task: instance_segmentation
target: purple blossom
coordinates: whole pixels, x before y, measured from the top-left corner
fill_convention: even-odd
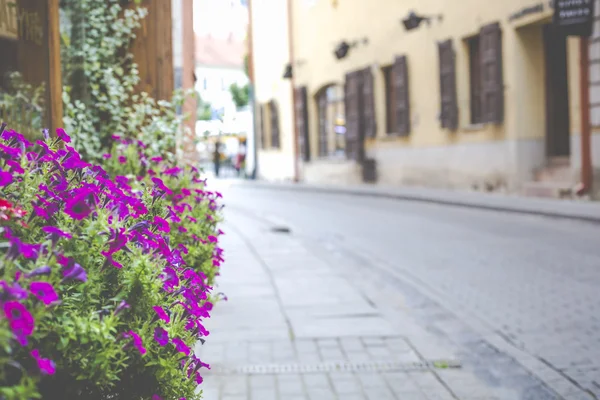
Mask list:
[[[171,322],[170,321],[170,318],[166,311],[161,307],[159,306],[154,306],[153,308],[154,310],[157,314],[160,319],[167,323]]]
[[[85,270],[80,264],[74,263],[73,265],[67,268],[63,272],[63,277],[62,281],[65,282],[69,280],[78,280],[82,282],[87,282],[87,274]]]
[[[28,342],[27,337],[31,335],[33,332],[35,325],[33,317],[23,304],[15,301],[10,301],[5,303],[3,307],[5,316],[9,322],[9,325],[16,339],[22,346],[26,346]]]
[[[30,283],[30,292],[41,301],[46,305],[49,305],[60,301],[58,295],[51,284],[47,282],[36,281]]]
[[[127,158],[126,157],[121,155],[121,156],[118,157],[118,159],[119,163],[124,164],[127,162]]]
[[[150,158],[151,161],[155,163],[159,163],[164,159],[162,158],[163,157],[158,156]]]
[[[179,338],[174,338],[170,341],[175,345],[177,351],[182,353],[186,355],[186,356],[190,354],[191,351],[189,347]]]
[[[111,154],[106,153],[102,155],[102,158],[107,160],[108,159],[112,158],[111,157]]]
[[[46,266],[39,267],[26,274],[25,273],[25,277],[30,278],[38,276],[46,275],[50,275],[52,271],[51,267],[50,267],[46,265]]]
[[[48,236],[54,244],[56,244],[60,238],[72,239],[72,235],[70,233],[63,231],[58,228],[54,226],[47,226],[42,228],[42,231],[48,234]]]
[[[57,128],[56,131],[58,138],[65,142],[65,143],[69,143],[71,142],[71,138],[68,136],[63,128]]]
[[[130,306],[127,302],[123,300],[120,303],[116,308],[114,311],[114,315],[117,315],[125,309],[130,308]]]
[[[158,327],[156,327],[154,333],[154,338],[157,343],[162,347],[166,346],[169,342],[169,338],[168,333],[165,329]]]
[[[3,187],[8,185],[13,182],[13,177],[11,173],[3,171],[0,168],[0,187]]]
[[[92,211],[92,209],[86,200],[86,196],[82,195],[78,195],[67,200],[64,211],[72,218],[76,220],[81,220],[87,217]]]
[[[171,291],[176,287],[179,285],[179,279],[175,270],[169,267],[165,267],[163,271],[164,286],[167,291]]]
[[[210,243],[217,243],[218,240],[216,236],[210,235],[207,237]]]
[[[0,281],[0,287],[5,294],[11,299],[18,300],[25,300],[28,296],[28,292],[20,286],[18,282],[13,282],[11,286],[5,281]]]
[[[35,349],[30,352],[30,353],[32,357],[36,360],[39,368],[42,373],[46,375],[52,375],[55,373],[56,369],[55,363],[52,360],[40,357],[39,350]]]
[[[131,330],[123,336],[128,337],[126,338],[130,337],[133,339],[132,342],[133,344],[138,350],[142,355],[146,353],[146,349],[143,345],[141,337],[136,333]]]
[[[10,166],[12,171],[13,172],[17,173],[22,174],[25,172],[21,165],[15,161],[11,160],[7,160],[6,163],[6,165]]]

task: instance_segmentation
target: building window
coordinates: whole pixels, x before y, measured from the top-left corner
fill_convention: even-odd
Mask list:
[[[271,142],[271,147],[278,149],[280,148],[280,134],[279,117],[277,105],[272,99],[269,103],[270,126]]]
[[[344,98],[343,89],[341,85],[334,85],[325,86],[320,90],[316,97],[318,108],[318,119],[319,123],[318,130],[318,155],[323,158],[332,154],[344,155],[345,151],[345,121]]]
[[[469,55],[470,73],[471,115],[471,123],[488,123],[499,124],[503,122],[504,112],[504,93],[502,59],[502,38],[500,24],[496,22],[482,27],[478,36],[471,38],[467,40]]]
[[[478,124],[482,122],[481,102],[482,104],[481,91],[482,80],[481,73],[481,68],[480,37],[477,35],[467,40],[469,56],[469,68],[470,90],[470,113],[471,117],[470,120],[471,124]]]
[[[384,76],[385,91],[385,95],[386,125],[386,133],[390,134],[396,131],[395,98],[394,84],[393,67],[392,65],[381,68]]]

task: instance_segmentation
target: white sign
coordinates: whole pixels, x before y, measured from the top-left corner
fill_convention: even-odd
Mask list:
[[[18,39],[17,9],[16,1],[12,0],[0,0],[0,38]]]

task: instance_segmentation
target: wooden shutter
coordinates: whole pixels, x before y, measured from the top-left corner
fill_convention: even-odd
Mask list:
[[[358,82],[356,72],[352,72],[345,75],[345,83],[344,104],[345,108],[346,136],[346,155],[348,159],[357,160],[359,159],[359,134],[360,124]]]
[[[296,101],[295,99],[296,111],[296,125],[298,137],[298,142],[301,156],[304,162],[310,161],[310,146],[308,124],[307,90],[306,87],[295,88],[295,93]]]
[[[453,130],[457,129],[458,125],[458,113],[456,83],[455,52],[454,51],[451,38],[438,44],[440,68],[440,77],[441,117],[441,127]]]
[[[482,77],[482,89],[481,98],[482,122],[499,124],[503,122],[504,106],[504,92],[502,70],[502,50],[501,31],[499,22],[484,26],[481,30],[480,36],[481,73]]]
[[[262,149],[266,149],[267,147],[267,137],[265,127],[265,118],[266,120],[265,112],[265,108],[263,104],[260,104],[258,109],[259,115],[259,127],[260,131],[259,133],[261,142],[260,145]]]
[[[396,130],[398,135],[407,136],[410,132],[410,116],[409,93],[408,74],[407,59],[405,55],[396,57],[393,68],[395,97]]]
[[[318,132],[318,153],[320,157],[324,157],[328,155],[328,142],[327,107],[327,89],[323,88],[319,93],[317,97],[319,129]]]
[[[362,86],[363,122],[364,136],[367,137],[372,138],[376,136],[376,117],[375,112],[374,89],[374,84],[373,75],[370,67],[365,69],[361,72],[361,76],[363,84]]]
[[[271,100],[269,104],[270,111],[271,125],[271,148],[280,148],[280,138],[279,125],[278,110],[275,101]]]

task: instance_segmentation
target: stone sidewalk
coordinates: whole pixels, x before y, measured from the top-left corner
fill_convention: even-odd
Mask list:
[[[327,250],[311,245],[289,233],[274,231],[267,222],[228,209],[222,246],[226,249],[226,259],[216,290],[227,295],[229,301],[218,303],[207,326],[211,333],[204,345],[198,344],[196,351],[204,361],[213,365],[202,387],[205,400],[295,400],[412,399],[416,400],[451,399],[471,400],[518,399],[540,400],[562,398],[546,388],[515,363],[481,341],[469,337],[468,342],[478,348],[468,348],[424,327],[423,322],[412,310],[411,300],[400,294],[381,291],[379,283],[351,265],[351,260],[326,256]],[[444,324],[443,329],[452,328],[454,321],[428,306]]]

